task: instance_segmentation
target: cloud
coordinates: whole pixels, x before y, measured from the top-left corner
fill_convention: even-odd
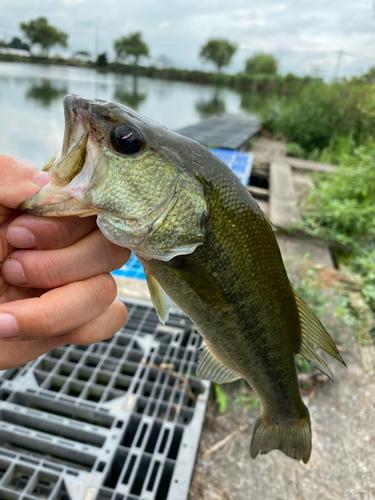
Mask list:
[[[165,0],[161,3],[153,0],[139,0],[135,2],[120,2],[116,0],[63,0],[59,2],[40,0],[2,0],[2,16],[0,29],[5,28],[7,37],[19,34],[18,22],[44,14],[52,24],[69,33],[69,51],[88,50],[93,54],[99,37],[99,49],[113,55],[113,39],[133,31],[141,31],[145,40],[149,44],[153,59],[165,53],[177,66],[191,68],[204,66],[198,58],[199,49],[209,37],[225,37],[238,44],[239,49],[229,70],[238,72],[243,68],[245,59],[258,51],[272,52],[280,58],[280,69],[285,72],[293,71],[299,74],[310,72],[313,66],[320,66],[322,74],[328,78],[333,74],[338,51],[343,50],[357,55],[345,56],[342,63],[342,72],[349,75],[360,72],[372,64],[372,55],[375,44],[375,20],[371,2],[367,0],[352,2],[340,0],[262,0],[262,2],[251,0]]]

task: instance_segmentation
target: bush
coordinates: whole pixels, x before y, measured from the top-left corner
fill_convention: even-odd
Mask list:
[[[272,131],[280,132],[286,136],[289,141],[297,143],[308,153],[316,149],[321,151],[330,146],[337,137],[351,137],[356,146],[365,138],[375,135],[375,93],[373,87],[360,83],[342,82],[329,85],[321,81],[313,81],[301,87],[295,87],[295,93],[288,98],[283,99],[266,114],[264,121]]]
[[[334,172],[321,177],[316,188],[310,192],[303,209],[305,223],[310,233],[321,237],[330,242],[346,246],[346,256],[352,258],[365,248],[369,249],[374,246],[375,238],[375,219],[374,215],[375,199],[375,143],[369,145],[357,148],[352,155],[345,158],[341,166],[337,167]]]
[[[305,158],[306,154],[304,150],[299,144],[292,142],[287,144],[286,152],[287,156],[290,156],[298,158]]]

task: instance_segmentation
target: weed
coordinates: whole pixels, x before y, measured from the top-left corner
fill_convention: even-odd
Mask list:
[[[227,397],[225,393],[218,384],[214,383],[215,396],[218,407],[219,413],[225,413],[226,410],[228,405],[228,401]]]
[[[286,154],[289,156],[300,158],[304,158],[306,157],[306,153],[304,149],[298,144],[294,142],[291,142],[287,144]]]

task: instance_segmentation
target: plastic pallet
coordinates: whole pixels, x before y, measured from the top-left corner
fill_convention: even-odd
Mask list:
[[[0,499],[13,500],[184,500],[187,496],[209,392],[209,382],[199,380],[195,375],[200,337],[187,317],[177,310],[173,310],[165,326],[159,323],[155,310],[149,303],[126,300],[128,320],[125,326],[111,339],[89,346],[68,346],[60,347],[30,363],[23,368],[0,372]]]

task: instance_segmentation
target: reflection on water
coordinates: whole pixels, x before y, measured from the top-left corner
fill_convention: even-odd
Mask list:
[[[204,99],[206,100],[201,99],[195,103],[195,107],[199,114],[202,119],[204,119],[218,113],[222,113],[226,111],[225,102],[221,97],[219,91],[216,86],[213,96],[209,99]]]
[[[248,92],[242,92],[241,95],[241,100],[240,104],[242,109],[247,112],[259,115],[263,115],[267,109],[269,109],[270,104],[273,100],[273,98],[268,98],[259,94],[252,93]]]
[[[133,90],[129,91],[121,85],[116,85],[113,100],[126,105],[136,110],[137,110],[142,102],[146,99],[147,95],[146,93],[139,93],[138,88],[138,78],[135,74],[132,78],[132,89]]]
[[[25,94],[26,99],[34,99],[38,101],[44,107],[49,107],[53,101],[64,97],[68,92],[68,87],[65,85],[61,86],[49,80],[43,80],[42,84],[32,84],[27,90]]]
[[[174,130],[193,124],[213,113],[225,110],[229,113],[241,113],[240,95],[230,89],[216,89],[207,85],[192,84],[185,82],[175,82],[107,73],[98,73],[95,69],[15,63],[0,63],[0,107],[1,111],[0,130],[0,153],[12,155],[41,168],[62,145],[64,125],[62,98],[65,94],[73,93],[88,98],[119,101],[160,123]]]

